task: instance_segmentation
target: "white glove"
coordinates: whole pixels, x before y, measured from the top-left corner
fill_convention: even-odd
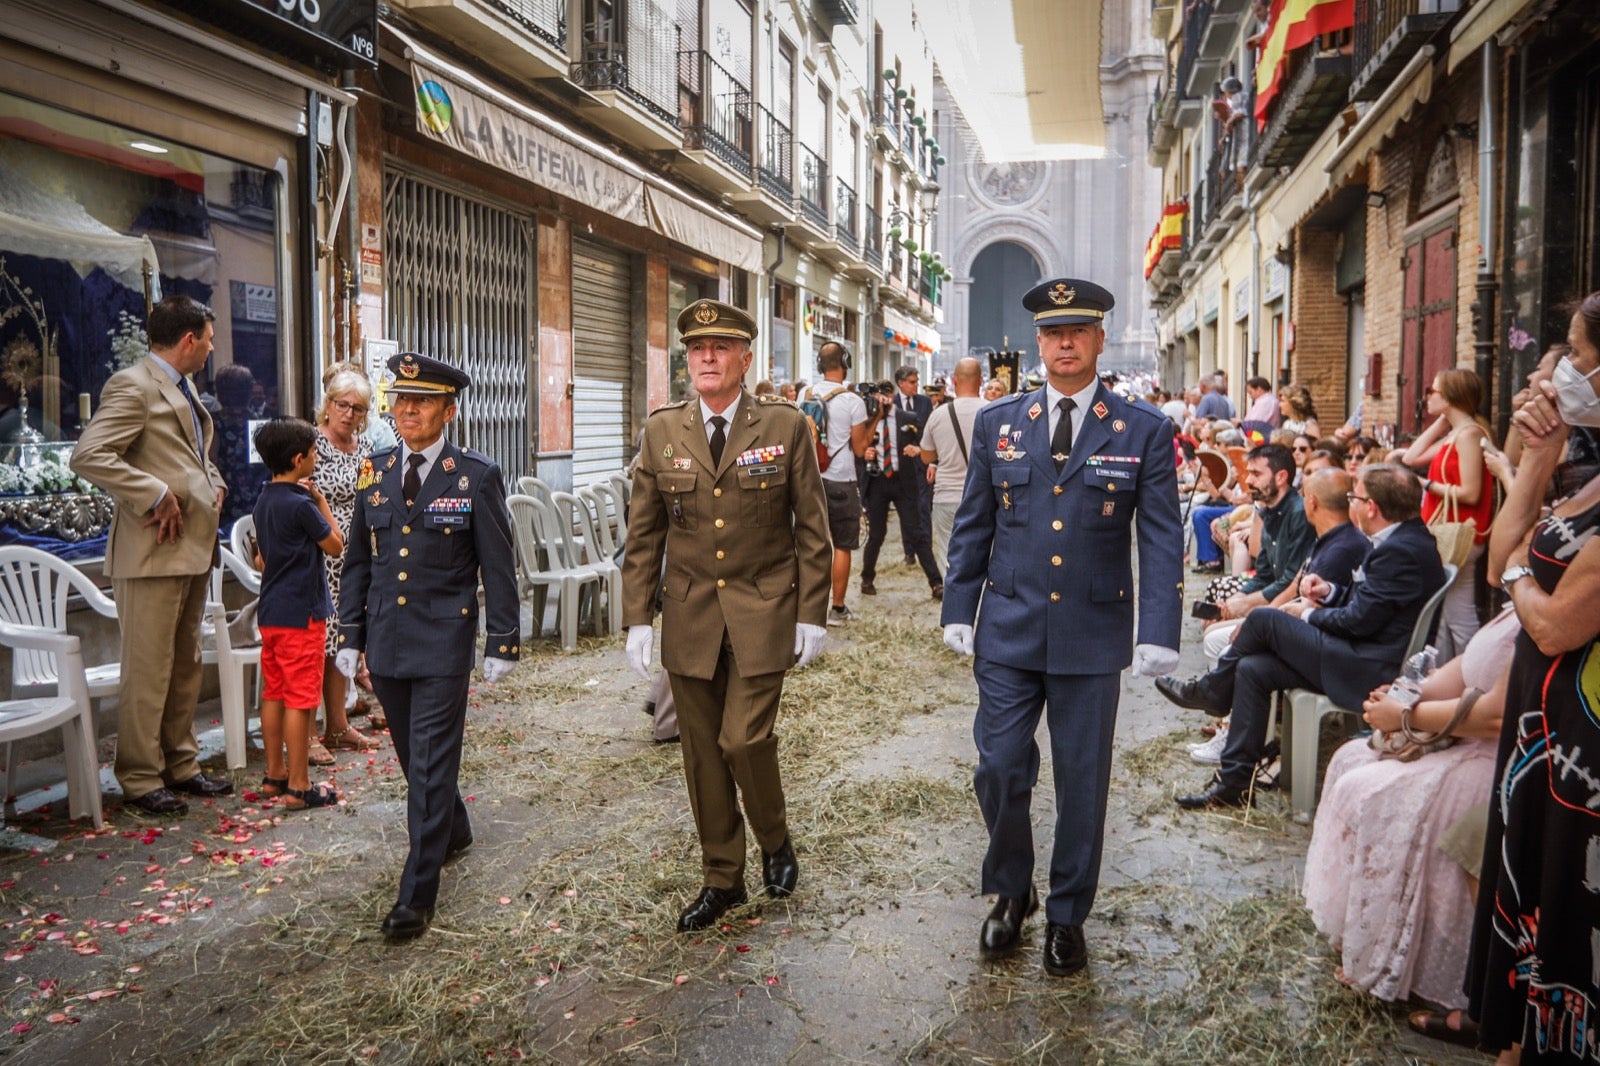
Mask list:
[[[342,649],[336,652],[335,663],[338,672],[350,680],[354,680],[358,671],[361,653],[355,649]]]
[[[823,648],[826,640],[826,631],[825,627],[804,623],[797,623],[795,643],[796,668],[804,667],[816,658]]]
[[[629,625],[626,646],[627,661],[644,680],[651,680],[650,668],[654,642],[654,632],[652,624]]]
[[[970,625],[954,623],[943,626],[944,643],[953,651],[961,655],[970,656],[974,655],[974,628]]]
[[[1143,677],[1157,677],[1169,675],[1178,667],[1180,655],[1177,650],[1151,644],[1138,644],[1134,651],[1134,656],[1131,669],[1134,676]]]
[[[487,684],[493,684],[501,680],[510,674],[516,665],[515,661],[492,657],[486,657],[483,662],[483,671],[484,679]]]

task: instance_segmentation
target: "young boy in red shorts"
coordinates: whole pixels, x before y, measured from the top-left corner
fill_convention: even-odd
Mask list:
[[[254,434],[255,449],[272,475],[257,500],[253,513],[263,575],[257,615],[262,637],[263,698],[260,717],[268,764],[261,791],[268,796],[283,795],[289,809],[317,808],[336,804],[338,796],[329,785],[312,788],[309,778],[309,739],[322,692],[326,619],[334,612],[321,555],[339,556],[344,544],[326,499],[309,480],[316,464],[316,427],[297,418],[273,418]]]

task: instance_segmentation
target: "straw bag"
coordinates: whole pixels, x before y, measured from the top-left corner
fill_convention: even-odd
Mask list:
[[[1461,522],[1455,492],[1446,492],[1442,505],[1436,509],[1428,523],[1429,530],[1435,537],[1442,562],[1459,568],[1464,565],[1476,541],[1477,529],[1471,520]],[[1446,449],[1455,447],[1452,441]]]

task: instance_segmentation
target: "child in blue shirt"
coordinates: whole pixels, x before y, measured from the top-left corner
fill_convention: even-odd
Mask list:
[[[336,804],[338,796],[329,785],[312,788],[309,778],[309,742],[322,692],[326,622],[333,610],[321,555],[339,556],[344,544],[325,497],[309,480],[316,464],[316,427],[301,419],[281,417],[269,420],[254,434],[255,449],[273,477],[263,488],[253,511],[262,573],[258,620],[262,636],[263,697],[260,716],[268,763],[261,790],[266,796],[284,796],[289,809],[317,808]]]

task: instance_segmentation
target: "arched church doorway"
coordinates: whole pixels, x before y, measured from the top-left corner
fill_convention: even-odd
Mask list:
[[[972,281],[969,300],[968,338],[971,347],[999,349],[1005,347],[1007,338],[1011,347],[1032,351],[1035,346],[1032,314],[1022,307],[1021,297],[1042,279],[1042,268],[1032,253],[1022,245],[1009,241],[999,241],[983,249],[974,260],[971,270]]]

